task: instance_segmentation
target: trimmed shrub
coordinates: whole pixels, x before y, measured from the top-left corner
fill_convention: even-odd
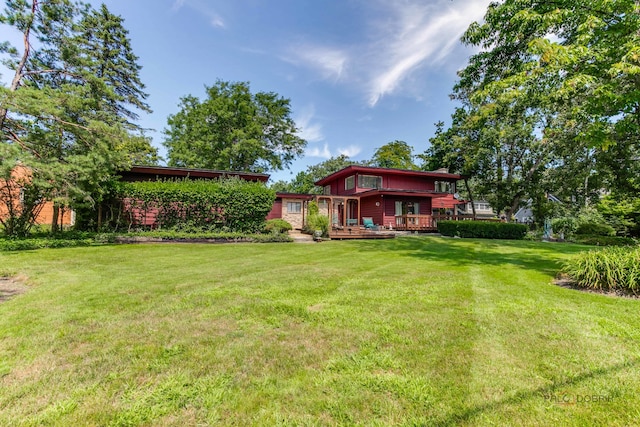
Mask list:
[[[446,236],[457,236],[465,238],[507,239],[523,239],[528,230],[527,226],[523,224],[495,222],[481,221],[438,221],[438,232]]]
[[[551,224],[553,232],[559,234],[563,234],[565,239],[573,236],[576,231],[578,227],[578,220],[574,217],[561,217],[552,220]]]
[[[638,241],[632,238],[627,237],[609,236],[587,236],[579,235],[573,240],[577,243],[588,245],[603,246],[634,246],[638,245]]]
[[[591,251],[582,253],[566,263],[562,269],[579,287],[602,290],[613,290],[620,289],[636,293],[640,288],[640,248],[634,249],[611,247],[596,251]]]
[[[275,219],[267,220],[264,230],[267,233],[284,233],[293,229],[292,225],[286,221],[282,219],[277,218]]]
[[[602,223],[590,222],[586,222],[578,225],[578,226],[575,232],[576,235],[597,236],[612,236],[616,234],[614,228],[607,224]]]

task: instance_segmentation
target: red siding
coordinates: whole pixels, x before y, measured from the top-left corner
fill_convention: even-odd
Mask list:
[[[384,200],[384,224],[387,228],[391,224],[395,227],[395,202],[398,201],[419,203],[419,210],[418,214],[425,215],[432,215],[432,201],[437,201],[438,199],[425,198],[395,197],[386,197]]]
[[[391,189],[414,190],[434,190],[434,180],[420,177],[400,176],[388,175],[383,178],[383,187]]]
[[[383,216],[384,200],[381,196],[372,197],[366,198],[361,199],[361,217],[371,217],[375,225],[383,225]],[[376,202],[380,202],[380,206],[376,206]],[[359,222],[362,224],[362,221]]]
[[[277,199],[274,203],[272,209],[269,213],[266,218],[266,220],[282,218],[282,199]]]

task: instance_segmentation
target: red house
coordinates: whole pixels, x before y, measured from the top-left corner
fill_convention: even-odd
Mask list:
[[[334,230],[341,230],[347,227],[383,227],[388,229],[429,231],[436,228],[435,222],[439,216],[451,216],[455,214],[456,205],[467,203],[457,199],[456,186],[463,176],[442,170],[427,172],[351,165],[314,183],[323,188],[323,195],[316,197],[320,210],[329,216]]]

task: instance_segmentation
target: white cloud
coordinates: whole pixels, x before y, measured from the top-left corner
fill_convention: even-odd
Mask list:
[[[372,68],[369,80],[368,99],[370,106],[375,106],[383,96],[397,92],[415,70],[431,64],[438,65],[451,55],[461,36],[471,23],[482,18],[489,2],[488,0],[474,0],[453,3],[440,1],[435,4],[410,0],[402,2],[387,2],[389,13],[393,18],[390,26],[388,20],[384,27],[375,24],[376,50],[380,53],[373,56],[375,63],[380,65]]]
[[[185,3],[185,0],[175,0],[173,4],[171,9],[174,11],[177,11],[183,7]]]
[[[225,28],[226,24],[223,18],[209,5],[201,0],[175,0],[171,8],[173,12],[177,12],[184,7],[188,7],[205,16],[213,27],[220,28]]]
[[[304,66],[315,70],[325,79],[337,81],[343,77],[348,60],[348,54],[342,49],[310,44],[296,46],[290,49],[290,52],[282,59],[295,65]]]
[[[450,62],[456,53],[460,37],[472,22],[481,20],[491,0],[468,0],[462,1],[438,0],[426,2],[422,0],[371,0],[361,6],[368,8],[366,16],[374,16],[361,31],[364,41],[355,41],[349,45],[339,46],[311,42],[291,47],[285,60],[296,65],[314,69],[321,78],[343,83],[363,90],[368,106],[373,107],[387,94],[408,93],[418,99],[423,98],[425,93],[416,93],[420,88],[410,83],[417,71],[429,66],[439,66],[446,61]],[[453,59],[462,62],[467,58],[466,56]]]
[[[344,155],[348,157],[354,157],[358,155],[362,150],[362,148],[358,146],[354,145],[350,145],[350,146],[343,148],[338,148],[337,151],[340,155]]]
[[[312,105],[303,108],[301,111],[300,116],[295,119],[296,124],[300,130],[298,133],[299,136],[309,142],[318,142],[324,140],[324,136],[322,132],[322,125],[318,123],[312,123],[315,113],[315,107]]]
[[[332,157],[331,152],[329,149],[328,144],[325,143],[323,147],[321,148],[315,147],[311,148],[307,148],[306,152],[305,150],[305,155],[309,157],[316,157],[328,159]]]
[[[225,28],[225,26],[226,26],[224,21],[219,15],[215,14],[211,14],[210,18],[210,22],[212,26],[219,28]]]

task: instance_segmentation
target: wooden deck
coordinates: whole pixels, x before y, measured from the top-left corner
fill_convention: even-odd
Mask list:
[[[395,233],[391,231],[378,231],[370,230],[359,227],[345,227],[340,229],[335,228],[329,232],[329,237],[336,240],[353,239],[386,239],[395,238]]]

